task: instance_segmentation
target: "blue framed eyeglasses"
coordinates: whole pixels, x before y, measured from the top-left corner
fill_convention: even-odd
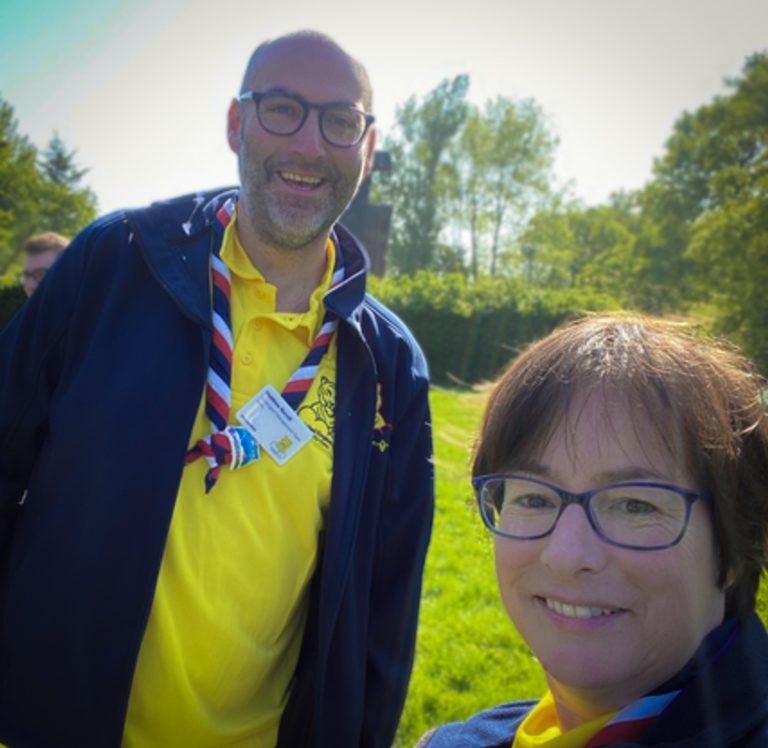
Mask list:
[[[307,102],[300,98],[292,95],[274,92],[259,92],[249,91],[240,95],[239,100],[251,99],[255,103],[258,120],[262,127],[271,134],[282,136],[290,136],[298,132],[306,121],[311,109],[317,109],[319,113],[319,127],[322,136],[330,145],[341,148],[351,148],[359,143],[375,120],[374,116],[356,108],[338,103],[321,105]]]
[[[582,505],[591,526],[600,538],[613,545],[636,550],[658,550],[674,546],[682,539],[688,526],[692,504],[704,496],[698,492],[663,483],[636,481],[618,483],[575,495],[541,480],[515,475],[494,474],[478,477],[472,480],[482,519],[490,531],[504,537],[524,540],[542,538],[553,532],[561,515],[569,504]]]

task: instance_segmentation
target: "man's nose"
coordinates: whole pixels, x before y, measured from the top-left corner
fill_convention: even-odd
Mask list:
[[[320,112],[314,110],[310,110],[306,120],[301,127],[291,138],[291,145],[293,149],[305,153],[320,154],[325,152],[325,142],[322,135],[320,124]]]

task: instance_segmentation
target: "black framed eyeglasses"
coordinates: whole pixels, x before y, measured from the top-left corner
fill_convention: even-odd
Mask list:
[[[319,114],[319,126],[322,137],[332,146],[343,148],[353,147],[361,141],[375,119],[374,116],[356,108],[338,103],[321,105],[307,102],[298,97],[282,93],[248,91],[240,95],[239,100],[253,99],[259,122],[266,131],[274,135],[287,136],[293,135],[299,131],[306,121],[311,109],[317,109]]]
[[[682,539],[688,526],[692,504],[704,496],[700,493],[664,483],[633,481],[614,484],[579,494],[573,494],[544,481],[516,475],[495,474],[478,477],[472,480],[482,518],[486,526],[497,535],[522,540],[543,538],[553,532],[561,515],[569,504],[582,505],[591,526],[600,538],[613,545],[636,550],[658,550],[674,546]]]

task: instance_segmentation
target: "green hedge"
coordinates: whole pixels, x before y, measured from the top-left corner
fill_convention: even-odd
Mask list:
[[[370,280],[370,292],[405,321],[422,347],[428,360],[432,381],[438,384],[473,383],[494,379],[521,347],[545,335],[563,320],[577,315],[583,310],[596,310],[616,307],[611,300],[569,291],[531,292],[515,279],[483,279],[469,284],[461,274],[436,275],[422,271],[413,276]],[[27,298],[22,288],[17,282],[0,282],[0,330],[4,327]]]
[[[0,330],[2,330],[20,308],[27,298],[22,286],[15,282],[11,283],[0,283]]]
[[[431,380],[436,384],[464,383],[473,384],[494,379],[521,347],[545,335],[566,319],[576,316],[584,310],[597,310],[617,307],[613,300],[573,291],[530,291],[517,279],[484,279],[470,283],[460,274],[435,275],[426,271],[415,275],[384,279],[372,278],[369,291],[405,322],[421,345],[429,364]]]

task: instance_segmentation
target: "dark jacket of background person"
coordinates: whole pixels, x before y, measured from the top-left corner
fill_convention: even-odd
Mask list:
[[[135,665],[150,609],[192,427],[207,376],[211,338],[210,275],[211,219],[227,195],[182,198],[129,214],[117,213],[96,222],[76,238],[24,308],[0,336],[0,360],[14,359],[16,368],[0,370],[0,505],[3,536],[0,572],[0,742],[30,748],[118,748]],[[412,664],[421,577],[432,517],[432,476],[426,364],[410,335],[398,320],[365,294],[366,259],[353,237],[336,227],[345,262],[355,273],[327,297],[327,305],[339,315],[336,423],[331,501],[311,596],[304,643],[290,700],[281,722],[279,746],[389,746],[394,736]]]
[[[28,297],[19,283],[6,286],[0,286],[0,332],[6,326],[22,306]]]
[[[638,743],[622,743],[621,746],[665,746],[669,748],[765,748],[768,744],[768,636],[761,620],[755,614],[737,625],[740,629],[731,644],[689,683],[648,729]],[[504,704],[478,714],[466,722],[448,724],[438,729],[430,739],[420,741],[419,748],[509,748],[519,726],[538,700],[532,700]],[[705,640],[702,649],[709,643]]]

